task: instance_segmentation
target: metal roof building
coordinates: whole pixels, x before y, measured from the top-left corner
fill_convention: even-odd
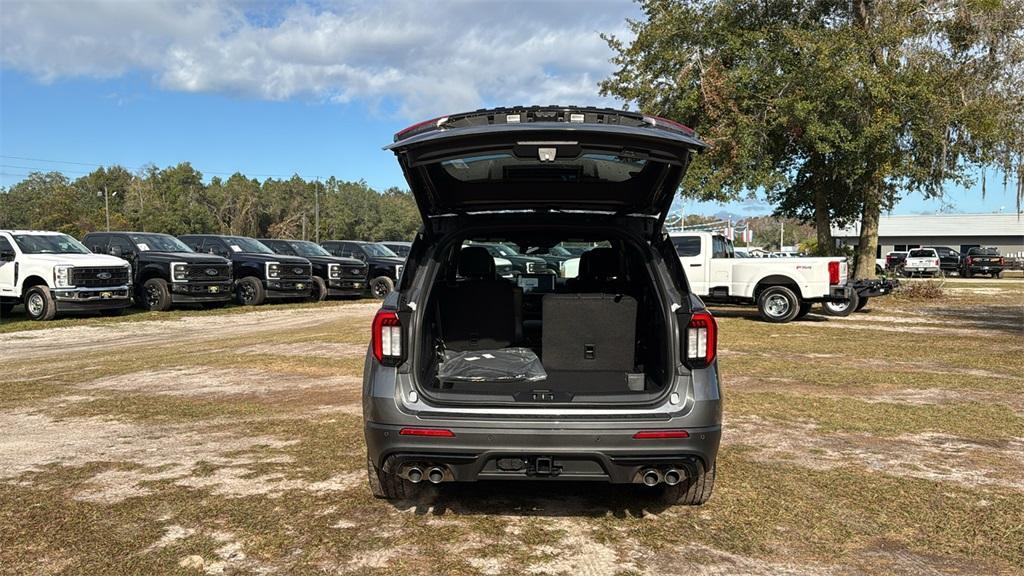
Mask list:
[[[885,254],[894,250],[900,251],[923,246],[947,246],[962,253],[972,246],[998,247],[1002,255],[1024,257],[1024,214],[1010,213],[992,213],[988,214],[951,214],[892,216],[881,216],[879,223],[879,246],[877,257],[881,258]],[[860,224],[858,223],[846,228],[832,228],[832,234],[838,245],[854,246],[858,244]]]

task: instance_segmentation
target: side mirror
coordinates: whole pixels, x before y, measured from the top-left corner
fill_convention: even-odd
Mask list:
[[[10,262],[14,260],[16,256],[15,252],[11,250],[7,250],[3,251],[0,251],[0,261]]]
[[[110,255],[117,257],[122,257],[123,255],[123,251],[121,247],[119,246],[111,246],[109,250]]]

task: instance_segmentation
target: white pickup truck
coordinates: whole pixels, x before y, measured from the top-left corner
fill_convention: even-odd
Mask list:
[[[77,311],[97,311],[106,315],[118,314],[131,304],[131,271],[129,263],[114,256],[95,254],[72,237],[62,233],[45,231],[0,230],[0,318],[8,318],[14,306],[19,303],[24,304],[27,317],[32,320],[52,320],[58,312]]]
[[[836,307],[823,306],[825,311],[833,315],[847,316],[857,306],[849,306],[849,302],[857,297],[847,282],[848,264],[844,257],[736,258],[731,241],[720,235],[704,232],[676,232],[669,234],[693,292],[708,302],[756,304],[762,318],[768,322],[784,323],[806,315],[814,302],[843,304]]]

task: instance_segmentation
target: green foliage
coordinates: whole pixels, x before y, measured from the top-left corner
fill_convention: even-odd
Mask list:
[[[939,197],[948,181],[967,186],[987,166],[1017,177],[1018,204],[1024,193],[1024,135],[1013,127],[1024,125],[1024,3],[1019,0],[987,0],[976,2],[889,0],[762,0],[641,0],[646,19],[629,23],[636,38],[627,44],[613,35],[605,38],[616,53],[617,72],[602,83],[602,93],[618,96],[650,113],[666,116],[693,126],[712,146],[695,161],[683,185],[684,194],[704,199],[726,200],[757,190],[765,192],[781,213],[816,221],[820,232],[830,224],[861,220],[871,243],[878,213],[909,192]]]
[[[315,238],[315,203],[319,195],[321,240],[336,238],[356,238],[370,240],[404,240],[412,238],[420,226],[419,212],[410,193],[393,188],[381,193],[362,182],[346,182],[331,178],[324,182],[307,181],[296,175],[287,180],[268,179],[262,182],[237,173],[224,180],[215,176],[207,185],[200,174],[188,162],[162,169],[150,166],[135,175],[121,167],[101,168],[72,182],[60,172],[33,173],[7,190],[0,190],[0,228],[21,228],[57,230],[79,237],[90,231],[106,229],[105,197],[109,202],[111,229],[156,231],[173,234],[196,233],[220,233],[264,237]]]

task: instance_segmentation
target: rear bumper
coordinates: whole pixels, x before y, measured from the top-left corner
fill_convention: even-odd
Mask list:
[[[976,273],[988,274],[995,273],[999,273],[1003,271],[1004,267],[999,265],[985,266],[973,266],[963,268],[968,272],[973,274]]]
[[[690,468],[697,459],[706,465],[716,459],[721,437],[721,425],[698,428],[686,428],[689,438],[638,440],[632,437],[639,430],[679,430],[671,422],[635,423],[629,428],[610,428],[603,426],[567,430],[559,427],[521,426],[505,426],[499,429],[440,425],[455,434],[451,437],[401,436],[399,426],[367,422],[364,428],[369,455],[378,466],[391,473],[402,474],[403,466],[416,465],[422,467],[444,465],[446,481],[509,480],[590,480],[624,484],[641,482],[641,471],[650,468]],[[538,470],[538,458],[547,464]]]
[[[826,296],[818,298],[803,298],[804,301],[811,302],[844,302],[850,300],[852,297],[853,288],[849,285],[845,285],[843,286],[830,286],[829,292]]]
[[[56,304],[56,309],[60,312],[98,310],[124,308],[131,306],[131,291],[128,285],[100,288],[85,288],[55,289],[51,291]]]

